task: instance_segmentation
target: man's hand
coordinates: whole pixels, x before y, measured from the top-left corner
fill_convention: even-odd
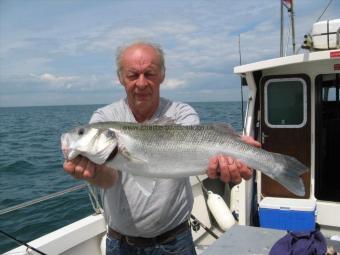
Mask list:
[[[86,158],[81,156],[78,156],[78,157],[70,161],[65,161],[64,164],[64,170],[75,178],[78,179],[82,179],[87,180],[96,176],[97,168],[101,167],[97,165],[92,162]]]
[[[74,159],[70,161],[65,161],[63,166],[65,171],[75,178],[80,179],[87,181],[92,184],[98,186],[102,188],[107,188],[111,187],[114,183],[117,176],[117,172],[115,170],[108,167],[104,165],[98,165],[92,162],[85,157],[79,156]]]
[[[223,155],[219,155],[210,159],[210,160],[207,172],[209,178],[220,178],[224,182],[230,182],[238,184],[243,180],[241,179],[249,180],[252,176],[252,169],[251,169],[240,161],[228,156]],[[261,147],[261,144],[249,136],[241,136],[243,141],[249,144],[257,147]]]

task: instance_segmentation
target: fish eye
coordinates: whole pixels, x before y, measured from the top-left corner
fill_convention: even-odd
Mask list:
[[[80,128],[78,131],[78,135],[80,135],[80,136],[84,134],[85,132],[84,128]]]
[[[114,131],[113,131],[109,129],[108,128],[106,135],[109,137],[114,137]]]

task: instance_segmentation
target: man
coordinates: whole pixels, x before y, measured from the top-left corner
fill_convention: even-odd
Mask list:
[[[147,197],[140,189],[132,175],[103,166],[96,165],[83,157],[78,157],[71,161],[65,161],[64,170],[76,178],[85,180],[101,188],[101,193],[105,217],[109,227],[106,245],[108,254],[196,254],[190,230],[187,223],[190,216],[193,203],[193,197],[190,183],[188,178],[174,179],[157,179],[151,195]],[[137,42],[118,50],[116,59],[117,65],[117,73],[120,83],[124,86],[126,93],[126,98],[97,110],[93,115],[90,122],[113,121],[142,122],[165,116],[169,117],[175,120],[177,124],[188,125],[194,125],[199,123],[198,115],[189,105],[178,102],[173,102],[160,97],[160,85],[165,79],[165,68],[163,52],[159,46],[146,42]],[[251,169],[239,162],[229,157],[218,155],[211,159],[207,169],[208,177],[213,178],[219,177],[222,181],[238,183],[243,179],[249,179],[252,175]],[[245,137],[246,142],[257,145],[259,144],[250,137]]]

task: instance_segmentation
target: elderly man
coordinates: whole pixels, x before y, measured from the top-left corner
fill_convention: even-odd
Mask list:
[[[103,166],[96,165],[84,157],[78,157],[71,161],[65,161],[64,170],[76,178],[85,180],[101,188],[101,193],[106,220],[108,224],[108,232],[106,246],[108,254],[196,254],[188,222],[193,204],[193,197],[190,183],[188,178],[174,179],[157,179],[152,194],[147,198],[137,185],[133,175]],[[199,118],[196,112],[189,105],[178,102],[172,102],[160,96],[160,85],[165,79],[165,68],[163,52],[159,46],[148,42],[136,42],[118,50],[117,55],[117,73],[120,83],[124,86],[127,97],[97,110],[93,115],[90,122],[116,121],[133,122],[142,122],[165,116],[169,117],[175,120],[177,124],[188,125],[194,125],[199,123]],[[206,171],[210,178],[219,178],[225,182],[239,183],[242,179],[249,179],[252,175],[251,169],[239,162],[229,157],[218,155],[211,159]],[[256,141],[249,137],[245,137],[246,142],[257,145]]]

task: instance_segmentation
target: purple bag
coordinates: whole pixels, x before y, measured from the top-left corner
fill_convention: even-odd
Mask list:
[[[314,231],[306,232],[288,232],[288,234],[283,237],[276,242],[270,251],[269,255],[322,255],[326,254],[327,248],[326,240],[322,234],[318,229]]]

